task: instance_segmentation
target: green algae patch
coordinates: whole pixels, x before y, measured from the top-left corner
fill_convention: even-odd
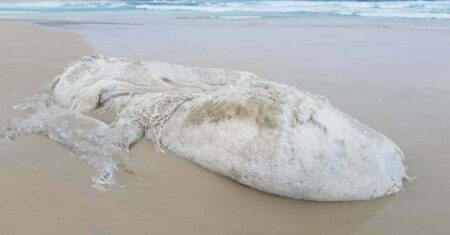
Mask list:
[[[185,122],[188,125],[199,125],[206,122],[213,123],[218,123],[230,119],[253,120],[261,128],[267,128],[271,129],[276,128],[279,124],[279,115],[282,111],[282,106],[279,104],[267,99],[257,97],[245,98],[242,102],[234,101],[208,101],[198,107],[193,108],[189,113]]]

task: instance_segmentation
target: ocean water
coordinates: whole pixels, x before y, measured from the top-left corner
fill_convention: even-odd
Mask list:
[[[424,19],[450,19],[450,1],[320,1],[312,0],[308,1],[264,0],[200,0],[196,1],[188,0],[142,0],[138,1],[30,1],[0,2],[0,18],[7,19],[54,20],[134,23],[153,19],[194,18],[215,18],[236,19],[275,18],[287,17],[292,18],[300,17],[347,16],[365,18],[401,18]]]

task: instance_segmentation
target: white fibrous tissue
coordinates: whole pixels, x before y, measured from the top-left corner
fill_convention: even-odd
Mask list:
[[[306,92],[296,87],[265,80],[251,73],[221,69],[188,67],[159,62],[140,62],[100,56],[87,56],[68,65],[63,73],[55,79],[50,93],[35,97],[17,108],[32,110],[28,116],[10,121],[6,130],[1,134],[3,139],[13,139],[22,133],[35,133],[45,135],[68,148],[97,170],[97,175],[93,176],[93,186],[99,189],[107,189],[116,184],[115,174],[130,145],[144,137],[152,142],[157,150],[169,150],[177,155],[212,171],[248,186],[265,192],[291,198],[324,201],[367,200],[395,193],[402,189],[402,180],[407,178],[401,150],[386,137],[334,107],[323,97]],[[112,113],[113,118],[110,124],[86,115],[95,110]]]

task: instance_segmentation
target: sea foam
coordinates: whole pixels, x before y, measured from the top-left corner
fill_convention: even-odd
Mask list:
[[[230,0],[206,1],[193,1],[189,0],[171,1],[148,0],[144,1],[113,1],[94,0],[90,1],[32,1],[26,2],[6,1],[0,1],[0,18],[18,18],[55,19],[79,21],[132,22],[129,18],[134,18],[137,14],[143,21],[156,18],[217,18],[238,16],[243,17],[247,16],[270,17],[300,17],[314,15],[318,17],[325,16],[351,16],[385,18],[440,19],[450,19],[450,5],[448,1],[330,1],[319,1],[315,0],[305,1],[276,0],[278,1],[264,0],[253,1],[249,0],[234,1]],[[103,18],[106,12],[107,19]]]
[[[251,73],[220,69],[187,67],[158,62],[143,62],[99,56],[87,56],[67,66],[64,72],[54,81],[50,95],[42,95],[19,107],[32,109],[28,117],[12,120],[2,138],[12,139],[23,133],[34,133],[43,134],[61,143],[83,158],[99,172],[93,178],[96,188],[107,188],[116,183],[115,176],[121,157],[132,144],[144,136],[153,143],[157,150],[167,149],[184,158],[222,175],[259,190],[291,198],[327,201],[352,200],[366,200],[398,192],[406,175],[403,163],[403,154],[397,146],[386,137],[335,108],[323,97],[311,94],[298,88],[265,80]],[[101,110],[113,113],[114,119],[112,123],[106,123],[86,115],[91,110]]]

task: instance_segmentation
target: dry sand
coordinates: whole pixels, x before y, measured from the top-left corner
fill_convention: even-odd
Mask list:
[[[447,180],[450,169],[447,159],[450,155],[448,126],[449,108],[448,82],[440,84],[439,90],[422,90],[406,86],[386,87],[384,83],[366,84],[360,81],[347,95],[353,98],[343,99],[334,93],[340,107],[389,136],[405,151],[411,176],[420,176],[418,180],[407,184],[406,191],[394,196],[363,202],[321,203],[288,199],[270,195],[253,190],[210,172],[170,154],[154,153],[149,141],[141,141],[131,150],[129,163],[119,173],[118,179],[125,188],[114,192],[100,192],[93,189],[89,180],[94,173],[83,161],[59,145],[41,136],[24,136],[13,142],[0,144],[0,234],[448,234],[450,229],[447,221],[450,217],[450,191]],[[88,46],[77,35],[54,31],[22,23],[0,22],[0,123],[18,114],[11,111],[11,106],[40,91],[62,70],[64,65],[90,52]],[[332,83],[336,89],[344,87],[343,83]]]

